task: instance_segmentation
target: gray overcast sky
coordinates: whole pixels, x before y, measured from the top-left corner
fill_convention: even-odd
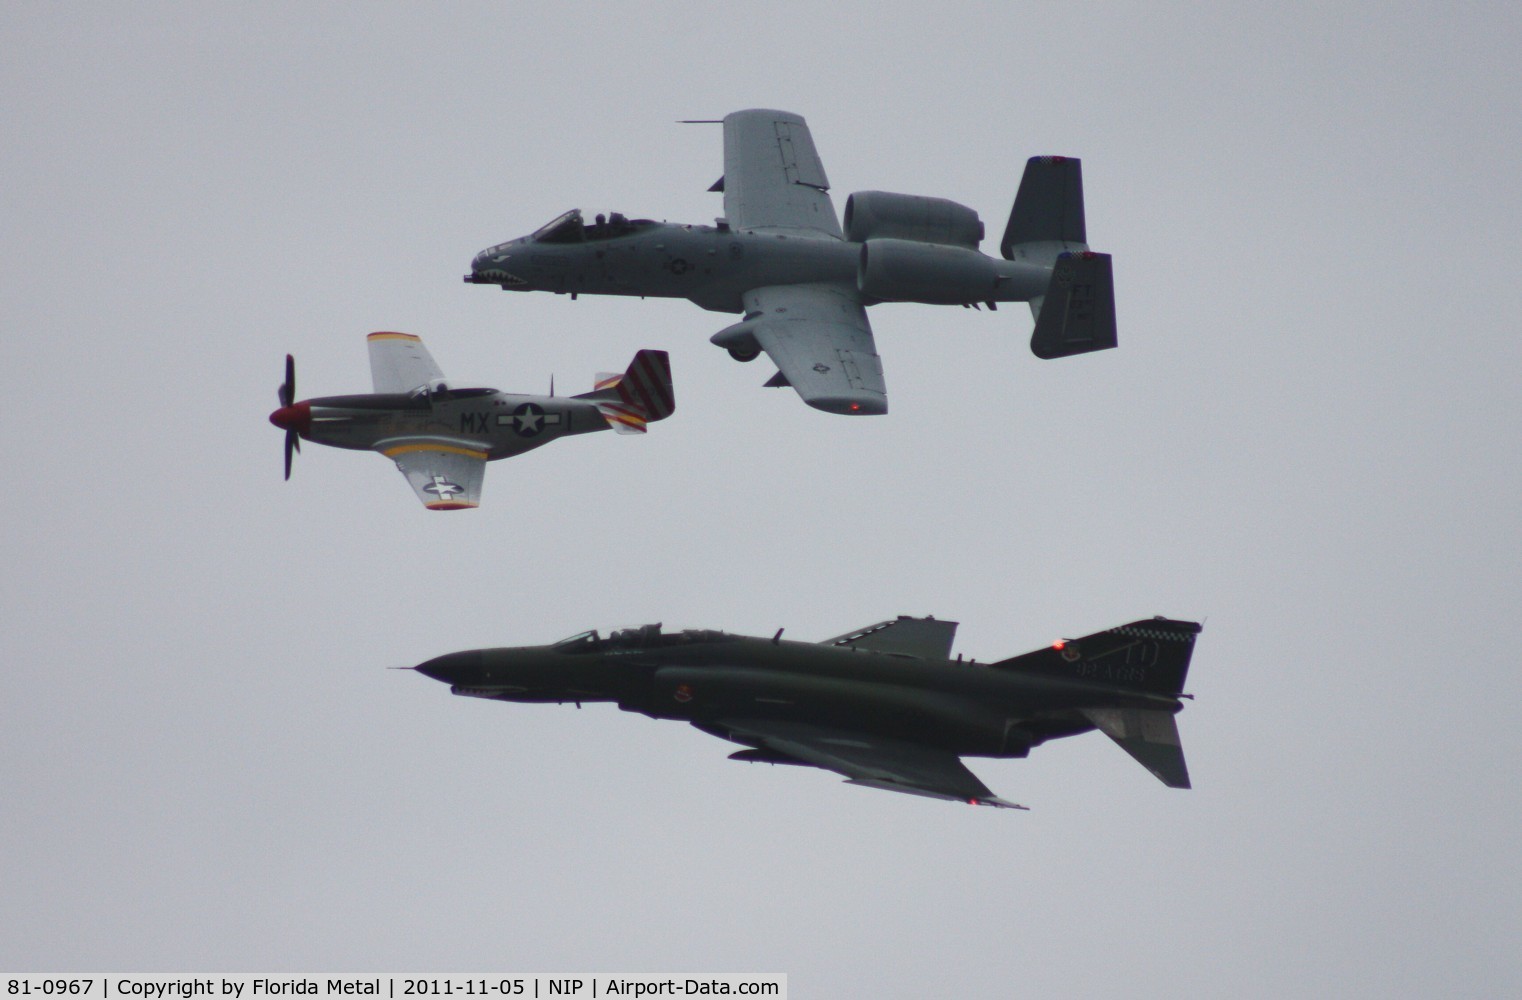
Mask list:
[[[0,10],[3,198],[4,465],[12,474],[0,591],[0,966],[11,970],[786,971],[795,996],[1497,996],[1522,994],[1518,663],[1518,280],[1522,18],[1506,5],[868,5],[286,4],[11,4]],[[756,105],[805,114],[835,187],[942,195],[975,207],[997,235],[1028,155],[1083,156],[1092,243],[1115,256],[1121,349],[1049,364],[1028,354],[1029,314],[895,305],[872,310],[893,412],[855,421],[811,411],[705,341],[731,319],[681,302],[509,295],[459,282],[474,252],[573,207],[700,223],[720,214],[718,128],[674,124]],[[961,620],[958,650],[987,659],[1150,614],[1206,619],[1181,725],[1196,790],[1170,792],[1097,733],[1044,746],[1025,761],[970,761],[988,785],[1034,810],[1005,814],[847,787],[823,772],[737,766],[719,740],[614,710],[480,704],[394,667],[470,646],[547,642],[583,628],[645,623],[822,638],[902,612]],[[580,389],[645,345],[672,351],[679,411],[641,440],[598,434],[491,466],[479,512],[430,515],[383,458],[309,446],[283,484],[279,433],[265,422],[289,350],[302,396],[368,389],[364,334],[381,328],[421,333],[451,376],[509,390]]]

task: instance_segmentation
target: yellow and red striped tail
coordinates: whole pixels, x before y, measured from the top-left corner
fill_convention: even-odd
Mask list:
[[[611,427],[618,433],[646,433],[648,419],[635,408],[616,403],[600,403],[597,407]]]
[[[675,403],[668,355],[665,351],[645,349],[638,352],[625,372],[620,374],[598,373],[594,392],[609,396],[596,404],[614,431],[622,433],[645,433],[647,423],[664,419],[674,413]]]

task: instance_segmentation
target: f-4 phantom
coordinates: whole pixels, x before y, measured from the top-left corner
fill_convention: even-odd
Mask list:
[[[454,387],[448,382],[417,335],[380,331],[367,337],[375,393],[315,398],[295,403],[294,359],[287,354],[285,380],[279,389],[280,408],[269,416],[272,423],[285,430],[285,477],[290,478],[292,455],[302,439],[346,449],[374,450],[394,460],[426,507],[435,511],[478,507],[485,462],[521,454],[561,437],[610,429],[627,434],[645,433],[647,423],[671,416],[675,404],[667,352],[641,349],[623,374],[599,373],[593,391],[573,396],[507,394],[490,388]]]
[[[903,302],[972,306],[1027,301],[1035,317],[1031,350],[1046,359],[1111,348],[1117,344],[1111,258],[1088,250],[1079,159],[1048,155],[1029,159],[1000,246],[1002,260],[978,252],[985,229],[975,210],[944,199],[874,191],[858,192],[847,198],[842,229],[830,198],[828,181],[804,118],[790,112],[752,108],[723,118],[724,174],[709,190],[723,193],[724,216],[713,226],[667,224],[613,213],[587,224],[579,210],[568,211],[533,233],[486,249],[476,256],[464,281],[512,290],[686,298],[705,309],[744,314],[742,320],[714,334],[711,340],[742,362],[766,353],[779,369],[766,386],[792,386],[809,406],[840,414],[881,414],[887,411],[885,380],[865,308],[874,303]]]
[[[852,784],[980,805],[1024,808],[994,795],[959,759],[964,756],[1020,759],[1047,740],[1100,729],[1170,788],[1191,786],[1175,722],[1199,624],[1162,618],[1141,620],[988,664],[950,657],[957,622],[901,616],[816,643],[734,635],[708,630],[663,631],[659,624],[615,631],[605,638],[590,630],[548,646],[472,650],[439,656],[414,668],[459,695],[513,702],[614,702],[623,710],[687,722],[704,732],[744,745],[730,760],[819,767],[842,775]]]

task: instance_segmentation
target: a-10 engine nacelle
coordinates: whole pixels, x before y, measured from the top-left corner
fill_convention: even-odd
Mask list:
[[[853,193],[847,199],[844,217],[845,239],[850,242],[865,242],[871,239],[888,238],[977,249],[984,235],[984,227],[975,210],[945,199],[871,191]]]
[[[968,248],[895,239],[872,239],[862,244],[857,271],[858,290],[868,301],[955,304],[1026,300],[1045,293],[1051,270],[1027,263],[994,259]]]

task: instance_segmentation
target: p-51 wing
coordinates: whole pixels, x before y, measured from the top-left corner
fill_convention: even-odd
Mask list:
[[[377,443],[375,449],[395,461],[423,504],[431,510],[452,510],[478,507],[488,453],[473,443],[428,437],[388,438]],[[405,333],[378,332],[368,335],[368,345],[374,388],[377,393],[406,393],[445,377],[419,337]]]
[[[376,332],[369,335],[367,339],[374,391],[378,393],[405,393],[443,377],[443,373],[435,362],[419,337],[410,334],[391,332]]]
[[[942,799],[1008,808],[1026,808],[995,796],[953,753],[925,746],[858,733],[778,720],[726,720],[718,724],[737,741],[750,743],[795,761],[840,773],[852,784]]]
[[[391,438],[376,445],[376,450],[394,460],[425,506],[434,510],[453,510],[479,506],[487,453],[476,446],[442,439],[424,438]]]

